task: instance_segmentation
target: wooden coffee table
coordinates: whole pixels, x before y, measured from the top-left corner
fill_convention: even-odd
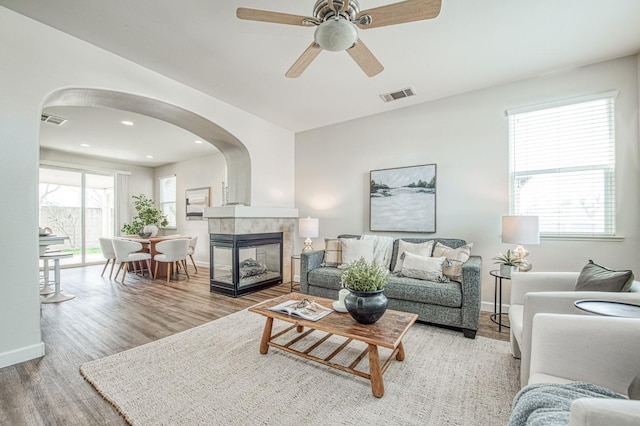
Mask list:
[[[399,361],[403,361],[405,357],[402,339],[417,319],[417,315],[398,311],[387,310],[381,319],[370,325],[359,324],[347,313],[333,312],[327,316],[317,321],[310,321],[267,309],[288,300],[301,300],[305,297],[331,309],[333,300],[305,295],[298,293],[291,293],[249,308],[249,311],[260,314],[266,317],[266,321],[260,345],[260,354],[267,354],[270,345],[277,348],[302,357],[370,380],[373,395],[379,398],[384,395],[384,387],[382,376],[394,358]],[[354,340],[366,343],[369,346],[348,365],[342,365],[330,361]],[[333,335],[344,337],[345,342],[329,355],[323,358],[310,355],[312,351],[318,347]],[[291,346],[315,331],[326,333],[303,351],[295,350]],[[274,343],[275,339],[294,329],[301,333],[285,344]],[[273,319],[285,321],[294,325],[272,335]],[[368,355],[369,361],[369,374],[355,369],[362,359]],[[390,348],[392,352],[381,366],[378,347]]]

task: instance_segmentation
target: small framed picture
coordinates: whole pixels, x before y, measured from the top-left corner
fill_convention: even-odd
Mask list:
[[[203,218],[204,208],[209,206],[210,191],[209,187],[189,189],[185,190],[186,206],[186,220],[202,220]]]

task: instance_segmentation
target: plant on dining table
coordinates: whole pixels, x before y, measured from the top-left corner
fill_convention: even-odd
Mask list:
[[[157,209],[153,200],[143,194],[132,196],[137,214],[132,220],[131,224],[124,224],[121,229],[122,234],[136,235],[142,232],[147,225],[154,225],[158,227],[165,227],[169,223],[166,216],[161,209]]]

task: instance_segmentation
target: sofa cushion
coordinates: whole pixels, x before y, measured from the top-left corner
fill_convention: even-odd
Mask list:
[[[427,257],[430,257],[432,254],[434,243],[432,240],[420,243],[413,243],[405,241],[401,239],[398,243],[397,257],[393,272],[400,272],[402,268],[404,260],[403,255],[405,253],[410,253],[416,255]]]
[[[308,281],[309,285],[319,287],[330,289],[339,290],[342,288],[341,281],[340,277],[341,277],[342,270],[334,267],[321,267],[314,269],[308,273]]]
[[[462,305],[462,296],[461,285],[457,282],[439,283],[392,275],[388,275],[384,293],[388,298],[458,308]],[[320,267],[313,270],[308,273],[308,283],[312,286],[339,291],[342,287],[340,279],[342,270],[332,267]]]
[[[466,241],[459,239],[433,238],[402,238],[403,242],[404,241],[412,243],[423,243],[429,241],[434,241],[434,245],[438,242],[452,248],[457,248],[466,245]],[[400,238],[394,241],[390,270],[394,272],[397,261],[399,257],[398,254]]]
[[[384,292],[387,298],[394,299],[458,308],[462,305],[462,294],[460,282],[453,282],[441,283],[430,281],[421,280],[393,275],[387,277],[387,284]]]
[[[342,242],[338,239],[325,239],[325,252],[323,261],[322,266],[329,266],[336,267],[342,264]]]
[[[342,264],[346,265],[364,258],[366,262],[372,262],[374,257],[373,255],[374,251],[374,241],[370,239],[366,240],[350,239],[340,239],[342,246]]]
[[[439,282],[444,282],[448,281],[443,274],[443,264],[447,261],[446,257],[429,257],[416,255],[405,251],[401,256],[401,260],[403,261],[402,268],[400,272],[401,276],[418,279]]]
[[[575,291],[594,291],[617,292],[629,292],[634,279],[633,271],[627,270],[613,270],[594,263],[591,259],[588,264],[584,266],[577,279]]]
[[[445,256],[449,261],[449,265],[445,265],[443,269],[444,275],[453,280],[460,282],[462,281],[462,266],[469,258],[471,254],[471,249],[474,243],[470,243],[460,247],[452,248],[438,242],[435,245],[433,252],[433,257],[438,257]]]

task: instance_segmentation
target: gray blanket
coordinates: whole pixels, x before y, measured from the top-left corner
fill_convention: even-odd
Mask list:
[[[621,396],[606,388],[583,382],[574,382],[566,384],[532,384],[521,389],[514,399],[511,416],[508,426],[534,426],[567,425],[569,421],[571,403],[578,398],[608,398],[625,399]]]

